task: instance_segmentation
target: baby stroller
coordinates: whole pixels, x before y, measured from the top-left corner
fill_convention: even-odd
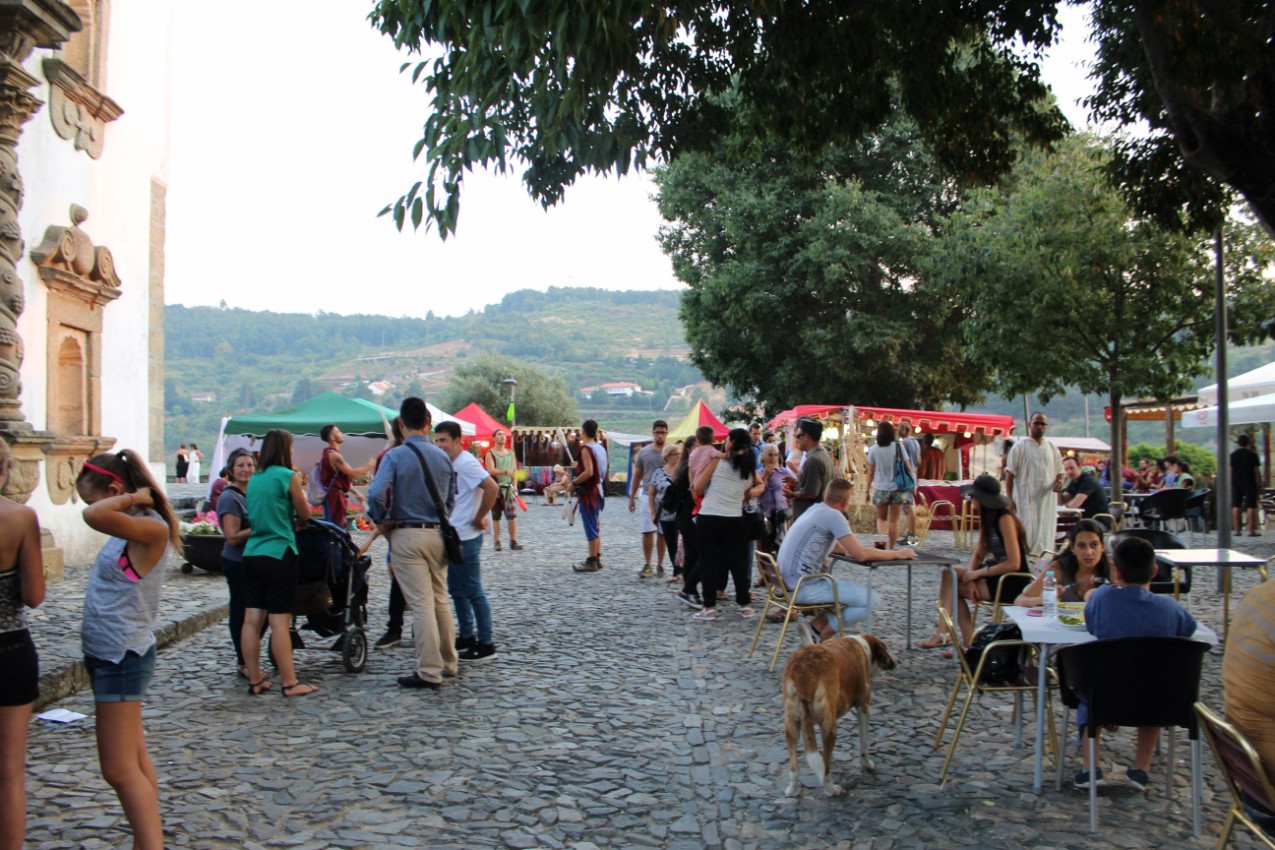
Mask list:
[[[367,619],[367,573],[371,565],[370,557],[358,555],[357,548],[344,528],[321,520],[312,520],[308,526],[296,533],[299,556],[299,613],[307,616],[307,628],[322,637],[340,635],[338,645],[346,671],[361,672],[366,666],[368,643],[364,627]]]

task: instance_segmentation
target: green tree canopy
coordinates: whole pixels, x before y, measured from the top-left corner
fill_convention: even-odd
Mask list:
[[[474,167],[509,168],[511,159],[525,165],[523,180],[532,196],[546,206],[556,203],[576,178],[586,172],[624,174],[631,168],[693,151],[716,152],[740,123],[742,139],[778,139],[792,149],[819,153],[827,143],[856,139],[878,127],[900,102],[944,164],[957,174],[988,180],[1011,165],[1015,133],[1040,142],[1059,138],[1066,126],[1060,112],[1040,106],[1046,92],[1035,65],[1019,48],[1049,44],[1056,30],[1055,3],[1032,0],[996,3],[955,0],[767,2],[763,0],[626,0],[582,5],[570,0],[379,0],[370,15],[373,26],[423,58],[405,66],[430,92],[429,110],[414,155],[424,154],[429,174],[388,209],[400,228],[409,217],[416,227],[428,218],[445,238],[456,227],[463,176]]]
[[[952,173],[986,181],[1011,166],[1016,133],[1029,142],[1050,143],[1066,126],[1058,111],[1040,106],[1043,90],[1034,56],[1056,38],[1059,0],[807,0],[801,3],[764,0],[628,0],[582,5],[572,0],[378,0],[369,16],[374,27],[423,59],[403,65],[430,93],[429,111],[413,154],[426,157],[427,175],[388,209],[398,223],[432,221],[444,237],[456,228],[463,177],[473,167],[509,168],[513,160],[525,166],[522,177],[531,195],[547,207],[582,173],[617,173],[689,152],[738,153],[726,143],[742,121],[746,138],[780,140],[795,150],[814,151],[873,132],[898,101]],[[1180,215],[1183,201],[1192,202],[1195,224],[1222,209],[1216,181],[1240,191],[1269,229],[1275,227],[1275,60],[1275,15],[1269,0],[1089,0],[1100,55],[1093,72],[1101,86],[1090,105],[1097,117],[1153,132],[1122,146],[1110,168],[1142,204],[1167,219]]]
[[[1108,153],[1086,137],[1075,137],[1062,144],[1056,154],[1030,154],[1014,173],[1007,192],[976,190],[950,222],[950,233],[934,259],[933,279],[967,302],[971,313],[963,325],[970,352],[994,371],[1001,395],[1035,394],[1046,400],[1073,385],[1086,393],[1105,393],[1116,411],[1123,399],[1144,395],[1165,399],[1188,389],[1214,349],[1214,262],[1210,244],[1132,216],[1122,197],[1103,179]],[[1264,336],[1262,321],[1275,307],[1275,289],[1262,276],[1273,260],[1272,246],[1255,225],[1229,227],[1226,276],[1234,342],[1249,342]],[[1120,430],[1113,421],[1112,454],[1119,456]]]
[[[456,411],[474,401],[494,417],[508,423],[506,415],[510,400],[510,390],[502,382],[509,377],[516,379],[516,419],[518,424],[533,426],[557,426],[578,423],[576,400],[562,378],[535,366],[504,355],[483,354],[456,369],[440,404],[447,410]]]
[[[838,402],[905,407],[971,403],[981,398],[988,376],[964,357],[957,299],[935,297],[920,278],[917,260],[932,251],[936,216],[949,210],[955,195],[909,121],[899,119],[859,143],[830,149],[813,172],[776,147],[751,162],[723,162],[711,155],[683,155],[657,174],[660,212],[671,222],[660,235],[678,277],[689,285],[680,311],[693,359],[709,380],[775,410],[801,403]]]

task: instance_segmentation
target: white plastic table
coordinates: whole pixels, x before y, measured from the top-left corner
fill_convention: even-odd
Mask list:
[[[1052,646],[1064,646],[1091,642],[1097,639],[1085,629],[1065,626],[1060,622],[1029,614],[1032,609],[1012,605],[1002,607],[1002,612],[1006,614],[1019,626],[1023,640],[1039,645],[1037,708],[1033,784],[1033,793],[1040,795],[1042,786],[1043,743],[1049,651]],[[1218,642],[1217,634],[1207,626],[1198,625],[1192,639],[1201,640],[1215,646]],[[1063,741],[1067,740],[1068,730],[1063,730]]]
[[[936,566],[946,568],[950,574],[952,586],[952,617],[956,617],[956,607],[959,603],[958,596],[958,577],[956,571],[956,563],[964,560],[935,553],[917,550],[915,559],[896,559],[865,561],[856,560],[844,555],[836,554],[832,556],[833,560],[868,567],[868,612],[864,622],[864,632],[871,632],[872,599],[871,595],[873,575],[877,568],[904,566],[908,567],[907,578],[907,606],[906,619],[907,648],[911,650],[912,614],[912,566]]]
[[[1231,549],[1156,549],[1156,558],[1174,567],[1216,567],[1227,571],[1224,580],[1224,598],[1223,625],[1224,632],[1229,631],[1229,604],[1231,585],[1229,571],[1230,567],[1253,568],[1265,569],[1266,560]]]

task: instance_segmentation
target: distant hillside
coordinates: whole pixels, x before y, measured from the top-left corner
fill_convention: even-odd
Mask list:
[[[679,291],[604,291],[596,288],[551,288],[544,293],[528,290],[511,293],[499,303],[460,317],[398,318],[372,315],[289,314],[208,307],[166,306],[165,314],[166,441],[174,450],[179,441],[213,442],[218,418],[225,413],[282,408],[326,389],[354,392],[354,387],[385,381],[394,400],[410,391],[436,399],[457,363],[481,352],[502,353],[525,360],[562,375],[573,390],[612,381],[636,382],[653,396],[582,403],[584,410],[598,407],[645,416],[662,409],[676,389],[703,380],[698,370],[690,364],[678,314]],[[676,399],[673,408],[690,402]]]

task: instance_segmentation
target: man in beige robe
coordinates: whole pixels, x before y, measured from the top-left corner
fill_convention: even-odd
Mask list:
[[[1029,438],[1018,441],[1010,451],[1006,465],[1006,493],[1012,508],[1025,525],[1028,552],[1034,555],[1055,550],[1057,494],[1063,487],[1063,472],[1061,455],[1057,448],[1044,437],[1049,419],[1042,413],[1036,413],[1031,418],[1029,426]]]

